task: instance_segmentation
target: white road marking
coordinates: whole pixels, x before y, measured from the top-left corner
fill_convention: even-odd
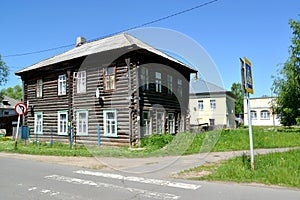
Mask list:
[[[64,182],[75,184],[92,186],[97,187],[97,188],[102,187],[119,190],[128,190],[126,191],[137,193],[142,196],[145,197],[152,199],[171,200],[176,200],[180,198],[180,196],[177,196],[173,194],[166,193],[162,193],[150,191],[145,190],[141,189],[127,187],[123,187],[111,184],[98,182],[97,183],[89,180],[87,180],[76,178],[69,177],[56,175],[48,175],[50,176],[45,176],[46,179],[54,180]]]
[[[33,188],[29,188],[28,191],[32,191],[37,189],[37,187],[31,187]]]
[[[38,189],[38,187],[31,187],[33,188],[29,188],[28,191],[31,191],[29,192],[37,190],[39,192],[45,194],[49,194],[50,196],[54,196],[60,194],[60,192],[56,192],[48,189]]]
[[[99,172],[95,172],[83,170],[77,170],[79,171],[74,171],[74,173],[88,175],[103,177],[108,178],[123,180],[137,182],[151,184],[163,186],[173,187],[180,188],[184,189],[195,190],[201,187],[201,185],[190,184],[186,183],[174,182],[163,180],[156,179],[152,179],[140,177],[129,176],[125,176],[117,174],[105,173]]]

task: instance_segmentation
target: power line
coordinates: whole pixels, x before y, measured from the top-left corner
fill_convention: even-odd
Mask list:
[[[145,23],[128,28],[105,36],[92,39],[87,42],[89,42],[97,40],[110,36],[115,35],[120,33],[129,31],[135,29],[139,28],[156,23],[173,17],[189,12],[211,4],[216,2],[219,0],[212,0],[208,2],[206,2],[188,9],[184,10],[178,12],[164,17],[153,20]],[[69,47],[74,46],[74,42],[73,44],[70,44],[52,48],[36,51],[24,53],[14,54],[2,56],[3,57],[16,57],[29,55],[41,53],[45,52],[52,51],[60,49]]]

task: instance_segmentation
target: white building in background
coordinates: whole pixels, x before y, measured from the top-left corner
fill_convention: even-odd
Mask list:
[[[252,123],[252,125],[257,126],[280,126],[280,119],[278,115],[272,113],[272,111],[271,106],[275,104],[275,97],[261,97],[257,98],[250,98],[250,108]],[[248,125],[247,103],[246,99],[245,98],[244,101],[244,125]]]
[[[236,97],[231,91],[227,91],[223,88],[211,83],[199,79],[197,80],[191,80],[190,83],[189,112],[190,110],[190,123],[191,127],[198,126],[202,124],[206,124],[212,128],[217,127],[224,127],[233,128],[236,126],[235,117],[235,101]]]

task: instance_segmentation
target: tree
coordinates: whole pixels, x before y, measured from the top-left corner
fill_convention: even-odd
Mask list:
[[[288,50],[289,54],[289,57],[286,62],[282,65],[282,69],[279,70],[277,76],[273,78],[273,85],[272,89],[277,96],[277,104],[276,113],[281,116],[281,123],[286,126],[288,126],[296,124],[297,120],[300,116],[300,103],[299,105],[300,97],[300,21],[289,20],[289,24],[293,32],[293,36],[291,40],[292,43]]]
[[[0,93],[2,93],[2,94],[17,100],[20,100],[22,98],[23,94],[22,87],[19,85],[17,85],[13,87],[9,87],[5,89],[2,89]]]
[[[231,91],[236,97],[237,95],[237,98],[235,102],[235,113],[238,114],[243,114],[244,112],[244,94],[243,92],[241,83],[233,83],[231,87]]]
[[[2,61],[2,58],[0,53],[0,86],[2,86],[7,82],[7,78],[9,74],[9,69],[4,61]],[[0,101],[4,100],[3,99],[3,94],[4,93],[0,92]]]

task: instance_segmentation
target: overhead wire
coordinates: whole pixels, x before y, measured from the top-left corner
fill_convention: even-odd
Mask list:
[[[207,6],[214,3],[218,1],[219,0],[213,0],[206,2],[196,6],[177,12],[173,14],[168,15],[164,17],[153,20],[142,24],[138,25],[109,34],[108,35],[92,39],[87,42],[89,42],[97,40],[110,36],[115,35],[120,33],[129,31],[135,29],[147,26],[164,20],[180,15],[191,11],[202,7]],[[34,51],[30,52],[22,53],[7,55],[1,56],[4,57],[17,57],[24,56],[41,53],[45,52],[52,51],[60,49],[69,47],[74,46],[74,43],[70,44],[69,44],[52,48],[50,48],[42,50]]]

